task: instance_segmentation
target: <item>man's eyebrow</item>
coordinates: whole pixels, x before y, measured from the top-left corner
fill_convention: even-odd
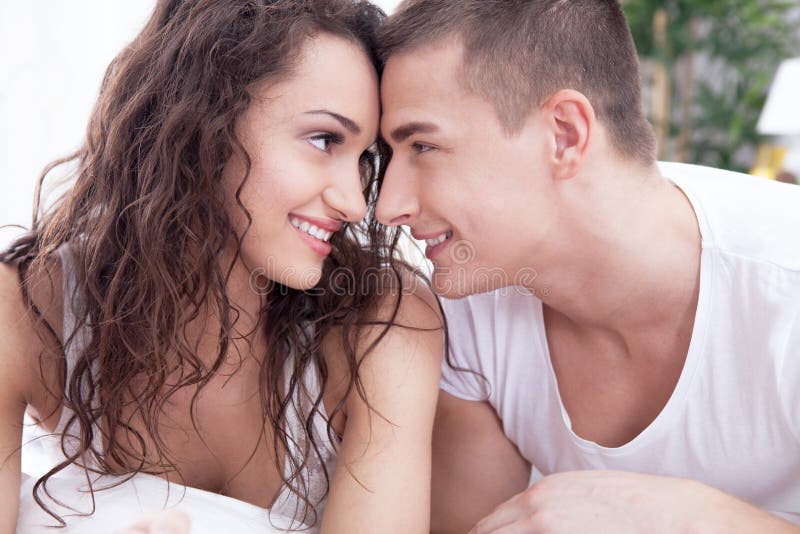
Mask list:
[[[336,120],[345,128],[350,132],[355,135],[361,134],[361,128],[352,120],[346,117],[334,112],[323,109],[319,110],[315,110],[307,111],[306,114],[319,115],[319,114],[326,115],[330,116]]]
[[[390,135],[391,139],[397,143],[400,143],[416,133],[431,133],[438,132],[439,128],[434,124],[426,122],[410,122],[394,129]]]

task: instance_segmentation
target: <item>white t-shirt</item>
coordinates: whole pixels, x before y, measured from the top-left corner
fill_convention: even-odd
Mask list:
[[[699,303],[687,358],[674,392],[656,419],[638,436],[623,446],[608,449],[576,435],[561,401],[545,338],[541,301],[521,288],[509,288],[444,302],[451,338],[452,357],[456,365],[480,372],[488,381],[443,365],[442,390],[466,400],[488,400],[501,419],[506,435],[541,474],[588,469],[608,469],[693,478],[797,522],[800,512],[800,187],[698,166],[661,163],[661,173],[685,192],[697,216],[702,236]]]

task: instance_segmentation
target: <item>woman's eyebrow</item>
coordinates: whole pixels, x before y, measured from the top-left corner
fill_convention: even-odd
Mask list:
[[[361,128],[352,120],[346,117],[334,112],[323,109],[319,110],[315,110],[307,111],[306,114],[314,114],[316,115],[321,114],[330,116],[336,120],[345,128],[350,132],[355,135],[361,134]]]

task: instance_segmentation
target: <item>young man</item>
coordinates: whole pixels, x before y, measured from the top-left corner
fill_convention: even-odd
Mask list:
[[[385,224],[409,226],[415,238],[428,240],[427,256],[435,263],[434,287],[445,299],[451,338],[450,361],[462,371],[445,364],[434,443],[434,532],[795,532],[800,502],[800,188],[702,167],[655,164],[653,135],[641,112],[637,55],[624,16],[615,0],[413,0],[405,2],[385,26],[382,134],[393,150],[376,213]],[[527,490],[531,464],[545,476]]]

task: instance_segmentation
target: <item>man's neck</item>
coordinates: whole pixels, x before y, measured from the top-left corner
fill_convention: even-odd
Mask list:
[[[688,200],[681,191],[661,177],[656,169],[608,168],[605,174],[579,176],[562,186],[564,207],[554,235],[537,252],[535,269],[540,273],[531,289],[542,298],[545,305],[566,318],[576,329],[598,333],[605,332],[623,339],[626,345],[637,346],[637,338],[662,335],[680,327],[678,317],[685,317],[688,308],[696,309],[699,275],[701,239],[695,214]]]

